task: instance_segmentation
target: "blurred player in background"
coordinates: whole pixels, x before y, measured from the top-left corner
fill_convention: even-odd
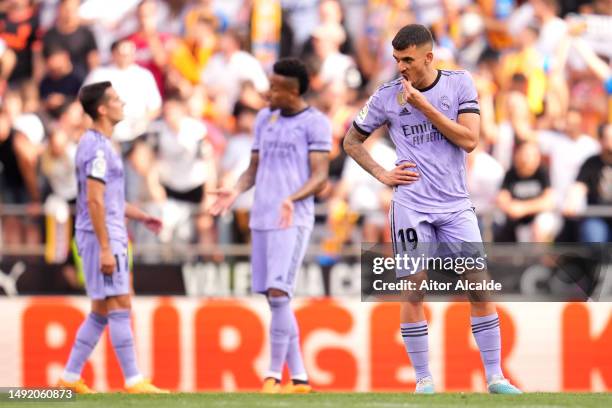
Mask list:
[[[432,35],[424,25],[412,24],[402,28],[392,41],[393,53],[401,77],[380,86],[359,113],[345,137],[344,146],[347,153],[375,178],[394,189],[394,196],[390,212],[391,232],[395,251],[397,239],[405,249],[406,241],[434,244],[441,243],[454,244],[482,242],[475,213],[468,195],[466,179],[466,153],[471,151],[478,145],[480,122],[478,96],[471,77],[466,71],[450,71],[436,70],[433,66]],[[472,301],[471,306],[472,331],[481,353],[490,393],[514,394],[521,392],[503,377],[500,361],[501,349],[499,319],[493,303]],[[401,304],[401,334],[416,374],[416,393],[434,393],[434,383],[429,369],[428,346],[428,328],[423,307],[424,292]],[[387,171],[375,161],[362,144],[372,132],[383,125],[387,126],[396,148],[398,158],[394,170]],[[398,278],[425,279],[426,270],[415,270],[407,273],[397,270]]]
[[[331,124],[324,114],[307,104],[303,97],[309,86],[308,74],[303,63],[296,59],[281,59],[274,64],[270,81],[269,106],[258,113],[254,127],[254,140],[249,168],[243,173],[232,190],[217,190],[218,197],[210,211],[215,215],[227,211],[239,195],[255,185],[255,196],[250,219],[252,234],[252,290],[267,296],[272,315],[270,327],[271,361],[262,389],[263,393],[277,393],[281,391],[280,385],[284,363],[287,362],[292,381],[284,391],[294,393],[306,393],[311,391],[300,350],[298,327],[290,303],[295,288],[296,276],[306,251],[314,222],[314,194],[324,187],[327,180],[331,145]]]
[[[79,329],[68,361],[58,385],[65,388],[70,388],[79,393],[92,393],[91,389],[81,380],[81,371],[108,323],[111,341],[125,378],[126,391],[132,393],[166,393],[145,380],[138,369],[131,326],[130,276],[128,264],[128,238],[124,217],[142,222],[153,232],[158,233],[162,226],[160,221],[125,201],[124,192],[124,176],[122,162],[111,142],[114,126],[123,119],[123,103],[109,82],[99,82],[83,87],[78,97],[85,111],[94,121],[93,127],[81,137],[76,154],[76,163],[78,186],[76,228],[76,241],[83,264],[87,294],[92,300],[92,311]]]

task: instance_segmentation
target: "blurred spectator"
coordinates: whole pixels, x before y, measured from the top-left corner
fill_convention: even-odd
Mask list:
[[[165,242],[185,241],[189,242],[193,240],[193,221],[189,222],[190,216],[196,215],[197,240],[204,243],[214,242],[212,217],[203,214],[207,189],[214,189],[216,185],[216,168],[210,144],[206,140],[207,129],[202,122],[189,116],[184,102],[179,97],[169,96],[164,105],[163,118],[153,126],[157,135],[157,157],[159,178],[168,198],[168,203],[164,207],[164,229],[160,238]]]
[[[612,122],[612,70],[609,65],[602,58],[598,57],[592,49],[584,42],[579,39],[574,39],[571,43],[573,47],[583,59],[587,66],[603,84],[606,93],[608,98],[608,122]]]
[[[257,110],[238,104],[234,113],[236,117],[237,127],[237,132],[230,136],[226,149],[221,161],[220,186],[234,186],[240,176],[248,167],[250,163],[253,138],[252,133]],[[252,205],[255,190],[251,190],[239,196],[235,202],[233,207],[232,240],[228,242],[240,242],[245,243],[249,241],[250,230],[248,226],[249,220],[248,214]]]
[[[320,63],[320,67],[311,85],[314,91],[320,91],[326,84],[337,81],[342,81],[346,83],[350,86],[356,88],[361,84],[361,79],[356,67],[355,61],[349,56],[340,52],[340,45],[346,40],[346,35],[342,26],[336,23],[327,23],[317,27],[312,34],[313,38],[313,44],[315,55]]]
[[[512,78],[509,89],[504,92],[498,91],[494,97],[491,94],[499,82],[480,85],[484,98],[495,98],[495,115],[483,114],[483,120],[483,135],[492,146],[491,151],[493,157],[507,170],[511,167],[514,148],[516,142],[531,141],[535,140],[536,134],[533,129],[535,118],[529,109],[527,95],[527,80],[523,74],[515,74]],[[499,81],[499,69],[494,67],[496,78]],[[496,116],[495,124],[492,123],[490,116]]]
[[[392,55],[391,41],[399,29],[405,25],[416,22],[414,16],[402,1],[388,0],[369,0],[366,9],[366,18],[365,25],[357,43],[357,58],[360,71],[369,83],[369,92],[373,92],[381,83],[391,80],[397,73],[397,67]]]
[[[528,90],[529,88],[528,78],[523,74],[517,73],[512,76],[509,90],[506,101],[506,106],[508,118],[514,133],[514,137],[517,142],[534,141],[537,136],[534,131],[535,117],[529,108]]]
[[[459,26],[461,35],[459,44],[457,46],[457,59],[460,66],[469,71],[473,71],[477,68],[478,60],[487,47],[487,43],[484,28],[484,18],[475,11],[467,11],[461,15]]]
[[[538,143],[543,154],[549,157],[551,186],[554,192],[555,197],[556,209],[561,211],[566,197],[570,188],[575,180],[581,167],[586,159],[598,153],[600,149],[599,143],[592,137],[584,133],[581,128],[581,112],[573,108],[566,113],[565,120],[565,129],[561,131],[540,131],[538,135]]]
[[[26,136],[12,127],[10,117],[3,108],[0,112],[0,164],[2,170],[0,174],[0,192],[1,202],[5,204],[14,204],[27,205],[28,215],[33,216],[39,213],[41,196],[38,188],[36,171],[37,155],[31,143]],[[40,232],[36,223],[37,219],[28,217],[23,223],[17,216],[4,216],[2,226],[2,241],[5,245],[36,244],[40,242]]]
[[[52,194],[63,199],[66,203],[74,204],[77,196],[77,186],[75,160],[76,150],[77,145],[68,135],[66,131],[59,127],[55,127],[49,134],[47,146],[41,157],[41,173],[47,180],[51,189]]]
[[[82,23],[79,14],[79,10],[80,0],[58,0],[57,15],[55,25],[46,32],[43,38],[43,51],[45,58],[49,57],[51,52],[61,47],[68,51],[76,74],[84,79],[87,73],[99,65],[99,55],[95,38],[91,29]]]
[[[495,50],[501,50],[509,48],[513,45],[513,40],[509,32],[508,24],[516,4],[515,0],[477,0],[480,7],[486,32],[488,44]]]
[[[305,42],[316,26],[319,20],[318,11],[318,0],[281,0],[283,12],[286,13],[288,23],[291,27],[294,34],[294,41],[293,46],[296,50],[300,50]]]
[[[336,81],[328,84],[320,95],[318,103],[318,108],[327,115],[331,122],[332,126],[332,144],[330,156],[329,181],[324,189],[316,196],[319,198],[327,198],[335,191],[336,185],[341,178],[347,156],[342,146],[342,141],[346,132],[351,125],[357,111],[356,107],[350,104],[353,97],[352,92],[350,92],[344,81]]]
[[[157,84],[160,94],[163,95],[165,90],[165,74],[168,61],[168,48],[172,36],[164,31],[157,31],[157,2],[154,0],[142,0],[137,6],[138,31],[129,36],[128,40],[134,43],[136,51],[135,58],[135,62],[142,67],[148,69],[152,74]]]
[[[491,237],[485,237],[485,222],[484,217],[493,213],[496,205],[496,199],[505,173],[503,167],[490,155],[483,149],[483,145],[481,142],[467,157],[467,183],[471,201],[474,205],[482,235],[485,240]],[[491,225],[486,225],[487,228]]]
[[[180,36],[184,35],[186,30],[184,25],[186,12],[187,14],[189,0],[162,0],[158,2],[159,9],[157,26],[159,32],[166,32],[176,36]]]
[[[124,120],[115,126],[113,140],[120,142],[128,142],[145,133],[149,123],[159,115],[161,108],[162,101],[154,78],[150,71],[135,64],[135,47],[133,43],[124,38],[117,41],[111,46],[113,63],[111,65],[97,68],[91,72],[85,80],[85,84],[103,81],[111,81],[119,96],[124,103]]]
[[[11,49],[7,47],[5,41],[0,37],[0,97],[3,93],[6,88],[7,82],[11,75],[16,63],[16,57],[15,53]]]
[[[565,215],[572,216],[581,213],[586,198],[586,205],[603,205],[612,206],[612,124],[606,123],[599,127],[598,136],[601,149],[601,153],[588,159],[581,167],[576,180],[569,192],[565,208]],[[612,218],[588,217],[581,221],[580,230],[580,241],[585,242],[612,242]]]
[[[220,37],[219,52],[212,57],[202,73],[202,82],[206,87],[208,93],[214,100],[217,108],[221,110],[225,115],[230,115],[239,97],[242,86],[245,82],[250,82],[259,93],[266,93],[269,87],[269,81],[259,61],[249,53],[243,50],[244,39],[240,33],[233,29],[229,29]]]
[[[522,74],[522,78],[526,79],[526,90],[523,90],[527,97],[529,109],[535,115],[542,113],[544,106],[543,107],[544,96],[547,84],[544,68],[545,63],[543,54],[537,49],[536,44],[538,39],[539,31],[537,26],[531,25],[523,30],[520,34],[517,41],[519,47],[517,51],[508,53],[502,60],[501,72],[504,83],[514,81],[516,83],[516,74]]]
[[[217,41],[215,32],[216,28],[214,19],[203,17],[199,17],[195,22],[193,26],[185,35],[183,39],[179,40],[171,54],[170,61],[171,66],[181,76],[177,80],[182,78],[192,85],[199,84],[201,77],[201,72],[206,66],[215,49]]]
[[[81,135],[90,125],[91,120],[84,112],[82,106],[78,100],[66,100],[62,105],[54,109],[50,112],[56,126],[60,128],[65,133],[72,143],[78,143]]]
[[[541,155],[537,145],[532,142],[524,142],[518,146],[514,155],[513,167],[506,173],[496,202],[506,217],[505,223],[501,226],[495,241],[510,242],[550,242],[554,238],[552,235],[555,229],[552,218],[548,212],[554,208],[554,199],[550,184],[547,170],[541,164]]]
[[[59,46],[49,46],[46,55],[46,72],[39,86],[39,92],[41,99],[47,102],[45,104],[47,109],[57,108],[64,103],[66,99],[74,99],[77,95],[84,78],[76,73],[70,60],[70,56],[67,50]]]
[[[37,10],[32,4],[32,0],[6,0],[6,10],[0,12],[0,37],[10,49],[14,51],[16,56],[16,63],[9,78],[10,85],[14,87],[19,86],[24,82],[41,78],[43,69],[40,53],[40,37],[39,22]]]
[[[534,16],[537,22],[540,26],[540,31],[537,46],[538,49],[546,59],[545,64],[551,64],[561,40],[567,35],[567,27],[564,20],[557,16],[559,9],[559,5],[558,0],[529,0],[534,10]]]
[[[41,118],[37,115],[38,107],[37,96],[35,90],[33,95],[26,96],[26,98],[22,96],[25,92],[9,91],[4,95],[3,108],[10,120],[11,126],[26,137],[31,144],[32,154],[36,156],[42,151],[45,134],[45,130]],[[21,89],[24,91],[31,87],[29,83],[28,85]],[[34,99],[28,103],[25,99],[27,98]]]
[[[229,23],[229,17],[219,9],[215,7],[215,0],[193,0],[191,6],[186,13],[184,26],[186,31],[189,31],[200,17],[209,18],[215,18],[215,25],[220,32],[224,32],[228,27]]]
[[[341,44],[339,50],[343,54],[350,55],[354,53],[353,39],[349,35],[345,24],[343,11],[341,2],[338,0],[321,0],[318,6],[319,16],[319,25],[334,24],[341,25],[345,33],[345,39]],[[305,43],[303,47],[300,55],[303,60],[307,60],[313,57],[314,53],[314,44],[315,38],[311,35]]]
[[[123,38],[137,30],[137,20],[135,14],[136,7],[141,0],[123,0],[114,2],[112,7],[108,6],[108,0],[88,0],[80,4],[79,11],[79,15],[83,21],[88,22],[90,28],[93,32],[99,53],[100,64],[106,65],[110,63],[111,59],[111,45],[119,38]]]

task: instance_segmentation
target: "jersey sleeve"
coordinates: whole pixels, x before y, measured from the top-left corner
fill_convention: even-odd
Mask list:
[[[369,136],[375,130],[387,123],[387,118],[384,106],[384,99],[382,93],[382,88],[379,88],[369,99],[354,119],[353,126],[357,131],[365,136]]]
[[[309,152],[321,151],[322,152],[329,152],[331,149],[332,133],[331,124],[327,118],[322,114],[317,116],[317,119],[309,126],[307,135],[308,139],[308,148]]]
[[[464,113],[473,113],[480,114],[480,111],[477,91],[471,75],[466,71],[463,76],[461,74],[458,90],[458,115]]]
[[[87,178],[93,179],[105,183],[107,182],[109,165],[107,149],[100,143],[92,143],[85,151],[82,163]]]

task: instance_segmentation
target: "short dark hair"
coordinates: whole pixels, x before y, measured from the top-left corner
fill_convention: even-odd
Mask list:
[[[600,124],[599,123],[597,130],[597,134],[598,138],[600,141],[603,140],[606,130],[609,127],[607,126],[612,126],[609,122],[604,122]]]
[[[528,83],[528,79],[526,75],[522,73],[514,73],[511,78],[511,83],[513,84],[520,85],[524,85]]]
[[[69,55],[69,51],[65,46],[61,44],[51,43],[48,47],[44,47],[43,50],[43,57],[46,59],[54,55],[58,54],[65,53]]]
[[[302,95],[308,90],[309,84],[309,76],[305,64],[297,58],[282,58],[273,65],[273,71],[275,74],[287,77],[291,77],[297,79],[299,83],[299,94]]]
[[[98,107],[105,101],[106,95],[106,90],[112,86],[111,81],[104,81],[95,83],[82,87],[79,93],[79,100],[85,112],[94,120],[98,119],[99,116],[98,111]]]
[[[433,38],[431,32],[426,26],[419,24],[409,24],[400,29],[392,41],[393,48],[400,51],[413,46],[419,46],[427,44],[433,44]]]
[[[127,37],[123,37],[116,39],[111,45],[111,52],[114,52],[122,43],[127,42],[131,42],[129,38]]]

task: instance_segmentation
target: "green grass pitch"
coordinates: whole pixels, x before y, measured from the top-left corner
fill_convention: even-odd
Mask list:
[[[506,396],[470,393],[451,393],[416,396],[410,393],[319,393],[307,395],[263,395],[255,393],[179,393],[167,395],[130,395],[114,393],[85,396],[78,396],[75,402],[8,402],[4,400],[0,406],[20,408],[32,407],[67,408],[106,408],[110,407],[153,408],[243,408],[247,407],[324,408],[346,407],[355,408],[397,408],[436,407],[452,408],[459,407],[479,407],[510,408],[519,407],[532,408],[555,407],[612,407],[612,393],[530,393],[514,396]]]

